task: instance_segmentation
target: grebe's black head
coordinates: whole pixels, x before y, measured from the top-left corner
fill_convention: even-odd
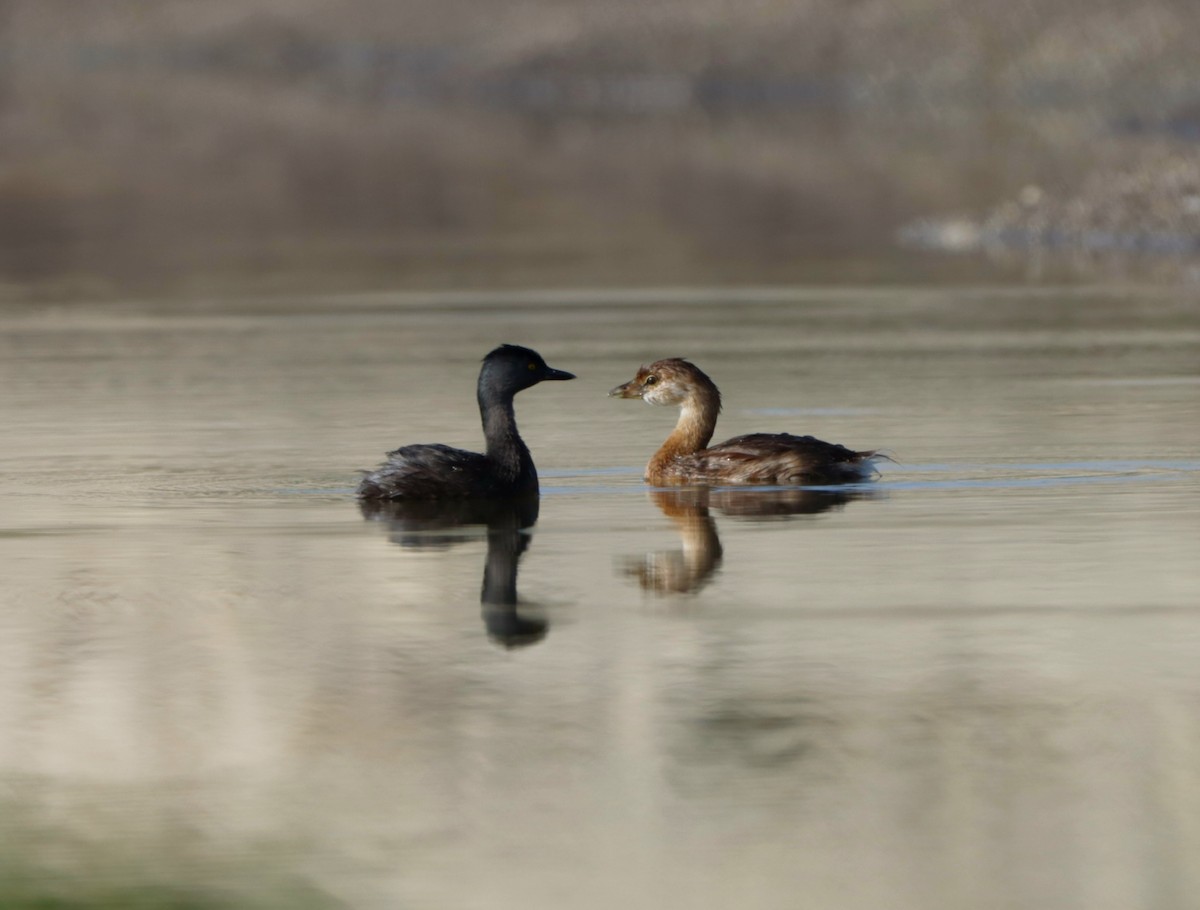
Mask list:
[[[569,380],[575,378],[574,374],[549,367],[537,352],[521,346],[505,344],[490,352],[484,359],[479,378],[479,392],[482,397],[485,393],[511,395],[545,380]]]

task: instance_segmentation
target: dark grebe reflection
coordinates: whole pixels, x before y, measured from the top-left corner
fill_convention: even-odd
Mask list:
[[[662,488],[649,491],[649,497],[679,530],[682,549],[650,552],[643,557],[629,557],[622,562],[623,573],[635,578],[643,589],[661,595],[697,592],[715,576],[723,558],[723,551],[712,509],[733,517],[761,521],[785,518],[800,515],[813,515],[840,508],[853,499],[867,498],[869,494],[855,491],[794,489],[778,490],[687,487],[676,489]]]
[[[481,594],[482,617],[489,637],[508,649],[537,643],[547,634],[548,624],[545,620],[521,615],[518,609],[517,577],[519,560],[531,541],[530,530],[538,519],[539,498],[535,495],[513,499],[491,500],[411,501],[361,500],[359,506],[365,519],[385,523],[391,542],[406,548],[443,548],[472,538],[453,531],[480,525],[486,530],[487,553],[484,569]]]

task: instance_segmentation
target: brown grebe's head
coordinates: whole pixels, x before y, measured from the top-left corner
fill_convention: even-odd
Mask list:
[[[706,403],[715,402],[719,408],[720,395],[713,381],[696,366],[681,358],[668,358],[641,367],[633,379],[611,390],[610,397],[639,398],[650,404],[664,406],[681,406],[696,398]]]

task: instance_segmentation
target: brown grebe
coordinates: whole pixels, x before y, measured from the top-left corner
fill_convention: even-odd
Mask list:
[[[575,379],[573,374],[548,367],[541,356],[528,348],[506,344],[492,351],[484,358],[477,385],[477,395],[486,443],[486,452],[481,454],[438,444],[408,445],[388,453],[387,461],[373,472],[366,472],[356,491],[361,499],[396,500],[421,500],[512,497],[538,494],[538,479],[533,460],[517,429],[513,404],[515,394],[542,381]]]
[[[758,433],[740,436],[708,448],[721,406],[721,396],[715,384],[703,371],[683,358],[669,358],[641,367],[632,380],[611,390],[610,397],[639,398],[650,404],[682,408],[676,427],[647,465],[645,479],[656,486],[699,484],[822,484],[864,481],[875,474],[873,459],[880,457],[875,451],[857,451],[808,436]]]

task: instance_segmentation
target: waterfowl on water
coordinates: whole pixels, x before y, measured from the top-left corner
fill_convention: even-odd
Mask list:
[[[514,411],[514,395],[543,381],[575,379],[574,374],[549,367],[538,353],[528,348],[506,344],[493,350],[484,358],[478,379],[477,396],[486,444],[485,453],[477,453],[439,444],[406,445],[388,453],[386,462],[374,471],[366,472],[356,491],[359,498],[371,500],[423,500],[512,497],[538,494],[538,477],[532,457],[518,431]]]
[[[699,368],[683,358],[667,358],[640,368],[633,379],[611,390],[609,396],[643,400],[652,405],[680,407],[680,416],[674,429],[648,463],[644,479],[657,486],[700,484],[717,485],[763,484],[774,485],[843,483],[867,480],[875,474],[874,461],[880,455],[874,451],[857,451],[808,436],[760,433],[739,436],[709,447],[721,407],[721,395],[715,383]]]

